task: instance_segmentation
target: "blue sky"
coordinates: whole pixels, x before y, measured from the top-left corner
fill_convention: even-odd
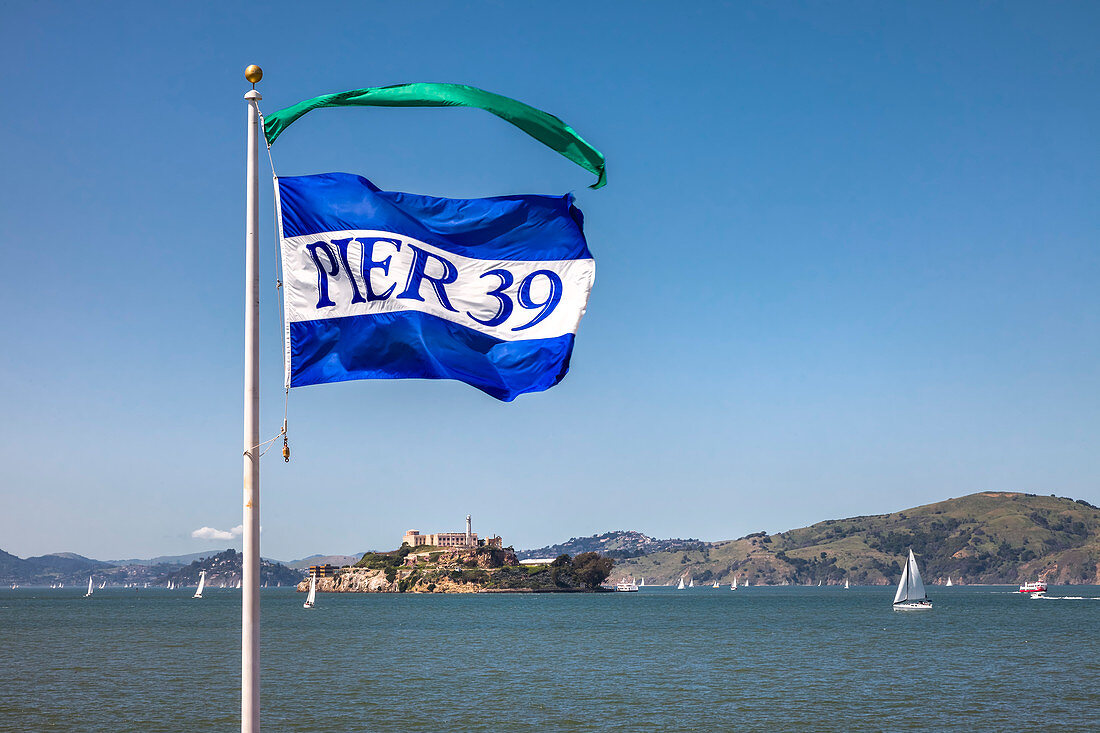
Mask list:
[[[524,548],[616,528],[717,540],[839,517],[892,510],[987,489],[1054,493],[1100,502],[1100,287],[1100,146],[1100,7],[1092,3],[729,3],[345,3],[236,5],[221,3],[44,3],[6,4],[0,12],[4,113],[0,118],[0,240],[6,265],[0,359],[0,548],[22,555],[68,550],[102,558],[198,551],[230,544],[190,537],[201,526],[229,529],[240,522],[245,64],[264,66],[262,109],[269,112],[321,93],[411,81],[465,82],[520,99],[560,116],[607,155],[609,186],[590,192],[591,176],[499,120],[476,110],[323,110],[297,123],[272,148],[277,170],[285,175],[344,170],[365,175],[384,188],[455,197],[575,191],[597,263],[597,281],[564,383],[505,405],[457,382],[352,382],[294,390],[290,404],[291,464],[269,453],[262,477],[263,554],[282,558],[394,546],[405,529],[451,530],[472,512],[476,528]],[[273,436],[281,420],[281,366],[270,187],[263,181],[263,433]]]

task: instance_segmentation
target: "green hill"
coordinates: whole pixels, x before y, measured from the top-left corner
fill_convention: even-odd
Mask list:
[[[984,492],[888,514],[824,521],[807,527],[770,535],[762,532],[731,541],[710,543],[698,550],[662,552],[617,562],[615,574],[643,576],[649,584],[672,582],[684,575],[699,582],[749,580],[754,584],[836,584],[848,579],[854,584],[891,584],[900,576],[900,563],[910,546],[917,555],[926,582],[937,583],[949,577],[967,583],[1015,583],[1040,576],[1052,584],[1100,583],[1100,510],[1082,500],[1002,492]]]

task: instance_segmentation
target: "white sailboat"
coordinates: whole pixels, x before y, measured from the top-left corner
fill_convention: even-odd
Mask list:
[[[952,587],[953,584],[950,576],[949,576],[946,583],[946,587]]]
[[[693,588],[694,587],[694,583],[693,578],[689,580],[689,584],[688,586],[689,588]]]
[[[679,581],[679,583],[677,587],[678,590],[682,590],[686,588],[685,587],[684,581],[682,576]]]
[[[643,576],[638,584],[640,588],[641,587],[645,586],[645,581]]]
[[[849,583],[849,581],[846,577],[844,587],[846,590],[850,588]]]
[[[720,586],[718,581],[716,579],[713,583],[712,588],[714,589],[718,589]]]
[[[88,589],[84,597],[86,598],[92,596],[93,592],[93,582],[92,577],[89,577]]]
[[[730,590],[733,591],[737,590],[737,578],[735,575],[730,586]]]
[[[927,598],[925,588],[918,569],[914,555],[910,548],[907,561],[902,573],[893,603],[894,610],[931,610],[932,604]]]
[[[105,588],[106,582],[106,580],[105,580],[103,581],[102,581],[99,587],[101,589]]]
[[[307,598],[303,605],[305,609],[313,608],[315,604],[316,590],[316,576],[311,574],[310,581],[310,587]]]
[[[241,589],[241,580],[238,580],[236,587],[236,589]]]
[[[196,598],[202,598],[202,594],[205,584],[205,578],[206,574],[204,569],[200,573],[199,581],[197,589],[193,597]]]

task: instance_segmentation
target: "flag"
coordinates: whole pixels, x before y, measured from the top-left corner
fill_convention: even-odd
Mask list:
[[[560,119],[553,115],[516,100],[471,86],[445,83],[412,83],[360,89],[311,98],[275,112],[264,119],[265,138],[270,147],[286,128],[312,110],[330,107],[368,106],[397,107],[443,107],[456,106],[478,108],[488,112],[512,124],[568,159],[597,175],[597,180],[590,188],[598,189],[606,184],[605,160],[603,155]]]
[[[359,379],[424,378],[461,380],[500,400],[510,401],[520,394],[545,390],[561,381],[568,369],[575,336],[594,280],[595,265],[583,235],[583,219],[571,196],[518,195],[464,200],[383,191],[363,177],[342,172],[276,179],[283,275],[287,385],[292,387]]]

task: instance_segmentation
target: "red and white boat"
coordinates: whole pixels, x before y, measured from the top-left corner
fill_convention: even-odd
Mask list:
[[[1036,582],[1026,582],[1019,587],[1019,593],[1045,593],[1047,590],[1047,584],[1041,580]]]

